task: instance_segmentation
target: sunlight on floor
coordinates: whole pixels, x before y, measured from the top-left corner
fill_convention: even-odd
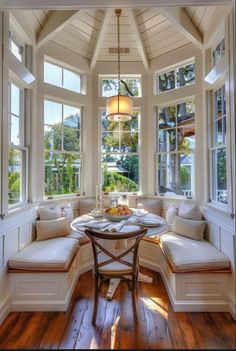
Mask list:
[[[161,303],[160,299],[155,298],[141,297],[140,299],[143,301],[146,307],[155,312],[159,312],[163,318],[168,319],[168,312],[162,305],[161,307],[160,301]]]
[[[120,318],[120,316],[117,316],[117,317],[114,323],[111,328],[111,344],[110,348],[113,349],[114,349],[116,336],[116,332],[117,326],[119,322]]]

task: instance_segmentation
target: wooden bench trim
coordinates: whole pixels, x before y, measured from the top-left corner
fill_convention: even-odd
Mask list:
[[[64,273],[69,272],[70,269],[74,261],[75,260],[80,248],[80,246],[78,246],[73,256],[72,257],[70,262],[67,268],[65,269],[28,269],[24,269],[19,268],[17,269],[8,267],[7,273]]]
[[[160,241],[160,238],[159,237],[155,238],[149,237],[145,237],[141,240],[143,240],[147,242],[151,242],[151,243],[159,245]]]
[[[160,243],[160,247],[162,252],[169,267],[172,273],[178,274],[187,273],[224,273],[232,273],[232,272],[231,268],[213,269],[199,269],[185,270],[177,271],[170,260],[168,256],[165,252],[163,247]]]

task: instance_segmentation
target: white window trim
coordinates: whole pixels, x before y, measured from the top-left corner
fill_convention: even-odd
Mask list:
[[[136,192],[112,192],[106,193],[105,191],[105,195],[118,195],[122,196],[135,195],[141,195],[142,193],[142,114],[141,107],[135,107],[134,110],[139,112],[138,129],[139,137],[138,152],[128,153],[127,154],[137,155],[139,159],[139,190]],[[98,180],[99,184],[102,184],[102,165],[101,158],[102,154],[116,154],[114,155],[124,154],[121,152],[112,152],[103,153],[101,152],[102,142],[102,126],[101,121],[102,115],[102,111],[105,111],[106,109],[107,108],[103,107],[99,108],[98,117],[99,124],[98,141],[98,165],[99,169],[98,176]]]

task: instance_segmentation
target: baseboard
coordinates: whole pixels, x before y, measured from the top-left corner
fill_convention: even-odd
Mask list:
[[[14,302],[10,303],[10,311],[18,312],[31,311],[43,311],[47,312],[52,311],[66,311],[68,307],[69,303],[68,299],[66,299],[66,301],[29,301],[31,300],[23,301],[19,301],[15,300]]]
[[[10,296],[7,296],[1,304],[0,307],[0,325],[1,325],[9,313],[10,311]]]
[[[159,273],[161,273],[161,267],[156,264],[144,259],[140,258],[139,263],[141,264],[139,265],[149,269]]]
[[[232,316],[234,319],[235,321],[236,319],[236,303],[232,301],[229,303],[229,312]]]

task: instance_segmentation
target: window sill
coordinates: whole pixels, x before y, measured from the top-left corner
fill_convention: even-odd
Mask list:
[[[204,207],[211,210],[215,210],[226,215],[230,216],[231,219],[235,218],[231,216],[233,215],[232,214],[228,206],[226,205],[227,206],[218,205],[214,203],[204,203],[202,207]],[[234,214],[233,214],[234,217],[236,215]]]

